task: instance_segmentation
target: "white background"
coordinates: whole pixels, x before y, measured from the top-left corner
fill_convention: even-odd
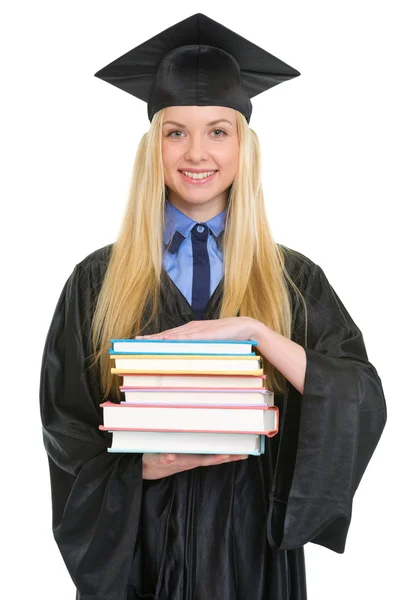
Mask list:
[[[252,128],[259,134],[263,155],[263,182],[275,240],[300,251],[319,264],[364,335],[368,355],[382,379],[388,407],[388,424],[355,497],[353,518],[343,556],[309,543],[306,549],[309,600],[329,600],[410,598],[413,593],[413,504],[409,484],[413,478],[414,372],[413,220],[409,217],[414,201],[413,171],[414,163],[413,23],[409,13],[410,2],[376,0],[255,2],[244,6],[239,2],[157,2],[80,0],[65,2],[11,2],[1,20],[2,265],[3,414],[2,443],[2,548],[6,553],[1,596],[9,598],[31,597],[46,600],[74,600],[74,589],[52,537],[49,477],[42,441],[38,405],[39,372],[44,341],[61,289],[76,263],[92,251],[115,240],[125,205],[137,144],[149,125],[145,103],[92,76],[103,66],[164,29],[199,11],[256,43],[300,71],[302,75],[253,99]]]

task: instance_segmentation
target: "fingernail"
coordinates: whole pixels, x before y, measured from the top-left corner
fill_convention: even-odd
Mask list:
[[[230,457],[230,455],[223,455],[223,459],[231,458]]]
[[[168,460],[173,461],[175,460],[175,455],[173,454],[168,454],[167,457]]]
[[[248,457],[248,455],[243,455],[242,454],[241,459],[247,459]]]

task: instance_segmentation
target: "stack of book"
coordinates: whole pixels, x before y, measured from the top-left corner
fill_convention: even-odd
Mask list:
[[[262,358],[251,350],[258,343],[254,341],[241,341],[112,339],[109,353],[114,365],[110,372],[123,380],[120,390],[126,398],[119,403],[103,402],[103,424],[99,428],[113,433],[111,452],[166,452],[212,454],[245,454],[258,455],[264,452],[266,436],[272,437],[278,430],[278,408],[274,406],[274,394],[265,388],[266,377],[263,373]]]

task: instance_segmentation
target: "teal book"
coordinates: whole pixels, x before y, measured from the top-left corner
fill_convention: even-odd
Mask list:
[[[257,346],[258,342],[254,340],[241,341],[237,340],[167,340],[133,339],[111,339],[111,347],[108,352],[111,354],[178,354],[211,355],[254,355],[252,347]]]
[[[150,432],[117,430],[112,432],[112,445],[107,452],[132,453],[168,453],[227,454],[247,454],[255,456],[265,453],[265,435],[248,434],[165,432]]]

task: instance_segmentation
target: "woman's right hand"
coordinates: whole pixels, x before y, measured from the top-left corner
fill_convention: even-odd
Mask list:
[[[183,454],[177,453],[173,454],[159,453],[144,453],[142,461],[143,468],[142,471],[142,478],[152,480],[161,478],[172,475],[176,473],[202,466],[218,465],[224,463],[248,458],[248,455],[223,455],[201,454]]]

